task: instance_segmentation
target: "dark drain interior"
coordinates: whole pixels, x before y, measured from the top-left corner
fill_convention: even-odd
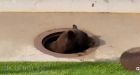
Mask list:
[[[58,40],[57,39],[60,35],[61,34],[64,32],[55,32],[57,33],[53,33],[43,38],[42,43],[45,48],[48,49],[49,44],[50,44],[54,41]],[[50,49],[49,48],[49,50],[50,50]]]
[[[48,46],[53,42],[57,40],[57,38],[64,32],[56,32],[51,34],[50,34],[44,37],[42,41],[42,45],[48,50],[55,52],[59,53],[57,51],[53,50],[51,50]],[[90,42],[91,40],[92,42],[90,46],[83,46],[80,48],[76,48],[76,47],[75,45],[74,49],[70,50],[67,52],[61,53],[64,54],[70,54],[82,52],[86,51],[87,49],[91,47],[95,47],[97,44],[96,40],[98,39],[90,38]],[[75,49],[80,49],[78,50],[73,50]]]

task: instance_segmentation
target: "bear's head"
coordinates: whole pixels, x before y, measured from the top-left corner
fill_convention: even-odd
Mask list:
[[[73,28],[69,30],[64,32],[60,35],[56,41],[57,47],[56,45],[57,49],[57,50],[61,50],[62,52],[62,49],[64,53],[76,53],[81,52],[90,47],[93,43],[92,38],[91,38],[84,32],[76,28],[78,27],[75,25],[73,25]]]

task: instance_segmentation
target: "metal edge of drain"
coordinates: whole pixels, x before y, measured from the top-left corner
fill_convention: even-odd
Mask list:
[[[51,33],[60,32],[64,31],[71,30],[71,28],[59,28],[57,29],[53,29],[43,32],[36,37],[34,41],[34,45],[37,49],[46,54],[51,55],[56,57],[69,58],[76,57],[80,57],[90,54],[90,53],[95,51],[98,46],[100,45],[99,40],[97,36],[89,32],[82,30],[83,31],[87,33],[91,38],[95,39],[95,43],[96,41],[95,46],[96,47],[89,48],[86,50],[85,51],[85,52],[74,53],[72,54],[67,54],[57,53],[49,50],[45,48],[42,44],[42,39],[47,36],[51,34]]]

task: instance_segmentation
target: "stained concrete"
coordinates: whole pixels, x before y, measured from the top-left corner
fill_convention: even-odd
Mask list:
[[[0,61],[73,61],[88,60],[92,61],[97,60],[117,60],[124,51],[133,47],[139,47],[140,45],[140,14],[125,14],[105,13],[0,13]],[[49,30],[56,28],[68,28],[72,27],[73,23],[74,24],[78,25],[79,28],[90,32],[99,36],[101,37],[99,38],[105,42],[100,46],[98,47],[95,52],[94,52],[82,57],[68,58],[63,57],[65,58],[56,57],[52,55],[45,54],[43,53],[34,46],[34,41],[37,36],[43,32]]]

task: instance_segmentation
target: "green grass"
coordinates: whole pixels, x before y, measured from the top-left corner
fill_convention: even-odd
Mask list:
[[[0,75],[140,75],[140,73],[134,72],[129,72],[123,69],[121,65],[119,63],[109,62],[0,62]]]

